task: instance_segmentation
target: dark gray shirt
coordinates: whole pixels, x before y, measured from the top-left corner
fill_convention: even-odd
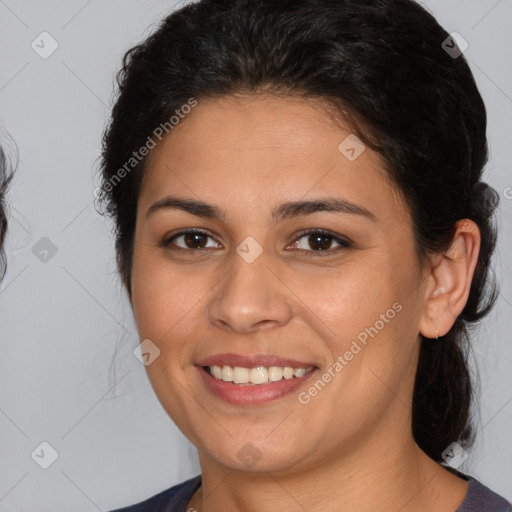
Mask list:
[[[193,478],[164,491],[140,503],[124,508],[115,510],[110,512],[187,512],[186,507],[192,496],[201,484],[201,475]],[[464,501],[461,505],[455,512],[512,512],[512,506],[502,497],[492,491],[475,479],[456,471],[457,475],[469,481],[468,488]]]
[[[470,477],[465,478],[469,480],[468,489],[464,501],[456,511],[457,512],[512,512],[512,506],[502,497],[492,491],[477,480]]]

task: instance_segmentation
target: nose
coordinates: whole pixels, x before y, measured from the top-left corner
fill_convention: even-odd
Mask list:
[[[249,263],[237,253],[232,254],[231,268],[218,287],[209,304],[209,317],[211,322],[222,329],[235,331],[241,333],[249,333],[261,329],[267,329],[272,327],[285,325],[292,316],[292,308],[290,302],[290,291],[283,282],[277,277],[278,273],[272,269],[270,260],[264,251],[255,260]]]

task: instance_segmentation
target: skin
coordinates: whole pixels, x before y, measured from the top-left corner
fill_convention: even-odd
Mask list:
[[[354,161],[349,161],[337,147],[351,131],[330,120],[319,102],[263,95],[200,101],[190,114],[151,152],[138,203],[132,275],[132,305],[141,340],[150,338],[162,353],[146,368],[153,388],[165,411],[198,449],[202,473],[202,485],[188,506],[203,511],[300,511],[454,511],[464,499],[468,484],[429,459],[415,443],[411,431],[411,402],[419,349],[419,332],[432,339],[447,332],[466,303],[481,240],[474,222],[460,221],[449,253],[434,256],[422,267],[415,252],[410,216],[396,189],[387,179],[380,157],[368,148]],[[261,406],[230,405],[208,392],[194,364],[206,356],[228,352],[246,355],[267,353],[316,363],[320,376],[366,327],[372,326],[396,302],[403,309],[305,406],[297,400],[298,392]],[[353,214],[321,211],[275,222],[269,212],[283,202],[324,198],[328,196],[342,198],[372,211],[375,220]],[[149,206],[168,195],[211,202],[226,212],[223,220],[204,218],[175,208],[157,211],[147,217]],[[332,238],[327,238],[328,254],[320,257],[301,230],[324,229],[353,241],[350,247],[342,247]],[[189,227],[208,231],[203,252],[181,237],[165,248],[159,244],[164,238]],[[250,264],[235,249],[248,235],[254,238],[264,251]],[[262,457],[249,469],[236,455],[248,442],[256,446]]]

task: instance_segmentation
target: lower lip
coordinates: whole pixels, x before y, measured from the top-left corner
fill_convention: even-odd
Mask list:
[[[291,394],[304,384],[311,376],[317,372],[317,369],[312,370],[302,377],[295,377],[265,384],[256,385],[242,384],[236,384],[213,378],[204,367],[197,367],[200,374],[208,389],[218,397],[229,403],[237,405],[261,405],[282,398]]]

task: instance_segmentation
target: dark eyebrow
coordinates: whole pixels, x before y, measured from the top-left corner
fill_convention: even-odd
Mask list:
[[[312,214],[321,211],[337,213],[342,213],[362,216],[377,222],[377,217],[370,211],[364,207],[340,198],[329,197],[329,198],[307,201],[295,201],[282,204],[272,211],[272,217],[276,222],[282,220],[292,217]]]
[[[376,222],[377,218],[372,212],[365,208],[343,199],[330,197],[329,198],[307,201],[295,201],[284,203],[272,210],[272,218],[277,222],[288,218],[307,215],[322,211],[363,216]],[[181,198],[173,196],[166,196],[151,205],[146,214],[147,217],[160,210],[179,209],[197,216],[221,220],[225,219],[225,213],[222,209],[215,205],[206,203],[198,200]]]
[[[182,210],[197,216],[221,220],[225,218],[225,214],[221,209],[215,205],[209,204],[199,200],[179,198],[172,196],[166,196],[150,206],[146,214],[146,218],[156,212],[161,210],[178,209]]]

